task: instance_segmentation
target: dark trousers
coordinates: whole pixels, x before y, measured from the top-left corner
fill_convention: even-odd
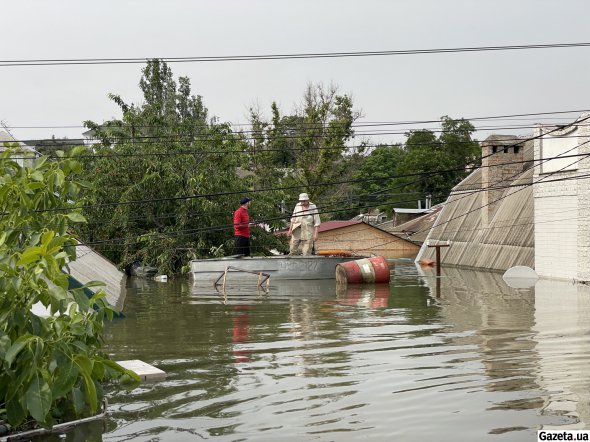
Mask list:
[[[235,238],[235,254],[247,256],[250,256],[250,241],[249,237],[246,237],[237,235],[233,238]]]

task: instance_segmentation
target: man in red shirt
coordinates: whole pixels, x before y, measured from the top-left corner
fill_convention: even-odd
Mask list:
[[[240,200],[240,206],[234,213],[233,219],[235,243],[235,254],[250,256],[250,233],[248,207],[249,208],[251,199],[247,197],[242,197]]]

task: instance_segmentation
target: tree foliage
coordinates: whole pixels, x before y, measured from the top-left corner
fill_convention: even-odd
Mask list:
[[[74,207],[85,184],[77,178],[82,170],[80,163],[73,158],[81,151],[76,149],[56,162],[50,162],[43,156],[30,166],[21,166],[10,158],[18,156],[16,144],[0,154],[0,289],[0,419],[16,427],[30,418],[45,427],[50,427],[57,421],[96,414],[103,396],[101,382],[124,373],[132,375],[101,352],[103,323],[103,317],[112,318],[113,312],[106,302],[104,291],[100,290],[89,300],[83,291],[86,287],[70,289],[68,277],[62,270],[76,257],[76,241],[68,232],[71,226],[85,221],[80,211]],[[33,312],[32,307],[38,303],[49,309],[52,316],[42,317]]]
[[[438,137],[432,130],[422,129],[409,132],[404,144],[384,145],[378,146],[366,156],[357,170],[355,178],[368,180],[354,186],[360,201],[364,201],[368,207],[377,207],[387,211],[395,207],[406,207],[415,206],[418,199],[423,199],[428,195],[432,196],[433,201],[443,201],[453,187],[468,174],[470,169],[479,165],[480,149],[478,142],[471,137],[475,129],[469,121],[462,119],[454,119],[444,116],[441,120],[441,131]]]
[[[308,192],[319,206],[327,207],[348,195],[348,186],[317,184],[343,180],[353,174],[347,162],[354,154],[348,146],[354,135],[353,124],[361,114],[353,108],[352,98],[347,95],[339,95],[336,87],[317,84],[309,84],[304,92],[301,105],[291,115],[282,115],[276,103],[271,105],[271,118],[267,121],[257,112],[251,110],[251,120],[253,132],[248,161],[260,185],[282,187],[283,191],[274,197],[288,202],[288,212],[297,200],[297,193]],[[324,214],[323,218],[330,218],[329,212]]]
[[[209,118],[201,97],[192,95],[189,78],[181,77],[177,85],[169,67],[160,60],[149,60],[139,83],[145,100],[140,105],[128,104],[119,96],[111,94],[111,99],[120,107],[122,118],[99,124],[90,121],[86,123],[101,141],[101,145],[94,147],[96,156],[89,159],[85,165],[91,179],[93,190],[87,215],[91,222],[82,232],[85,239],[115,262],[125,264],[138,259],[158,267],[161,272],[177,272],[191,259],[217,253],[230,254],[232,247],[232,216],[242,192],[247,193],[250,183],[237,175],[241,152],[247,147],[241,135],[233,133],[229,124],[218,123],[215,118]]]

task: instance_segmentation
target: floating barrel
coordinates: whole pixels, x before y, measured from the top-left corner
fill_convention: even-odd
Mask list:
[[[336,267],[336,279],[338,283],[348,283],[352,284],[369,283],[388,283],[390,280],[390,273],[389,266],[386,260],[383,256],[376,256],[376,257],[361,259],[338,264]]]

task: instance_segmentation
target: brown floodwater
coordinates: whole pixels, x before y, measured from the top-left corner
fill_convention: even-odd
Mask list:
[[[355,441],[359,440],[518,441],[536,440],[537,429],[584,429],[590,427],[590,288],[565,282],[541,281],[532,289],[511,289],[497,273],[445,268],[440,278],[401,259],[393,264],[391,285],[337,287],[334,281],[271,282],[269,293],[256,288],[256,279],[234,277],[222,294],[209,285],[193,285],[183,278],[163,283],[138,279],[130,280],[124,308],[125,317],[107,325],[106,350],[115,360],[140,359],[167,372],[167,380],[144,384],[130,392],[108,386],[109,413],[105,421],[83,426],[64,437],[71,440],[140,441]]]

